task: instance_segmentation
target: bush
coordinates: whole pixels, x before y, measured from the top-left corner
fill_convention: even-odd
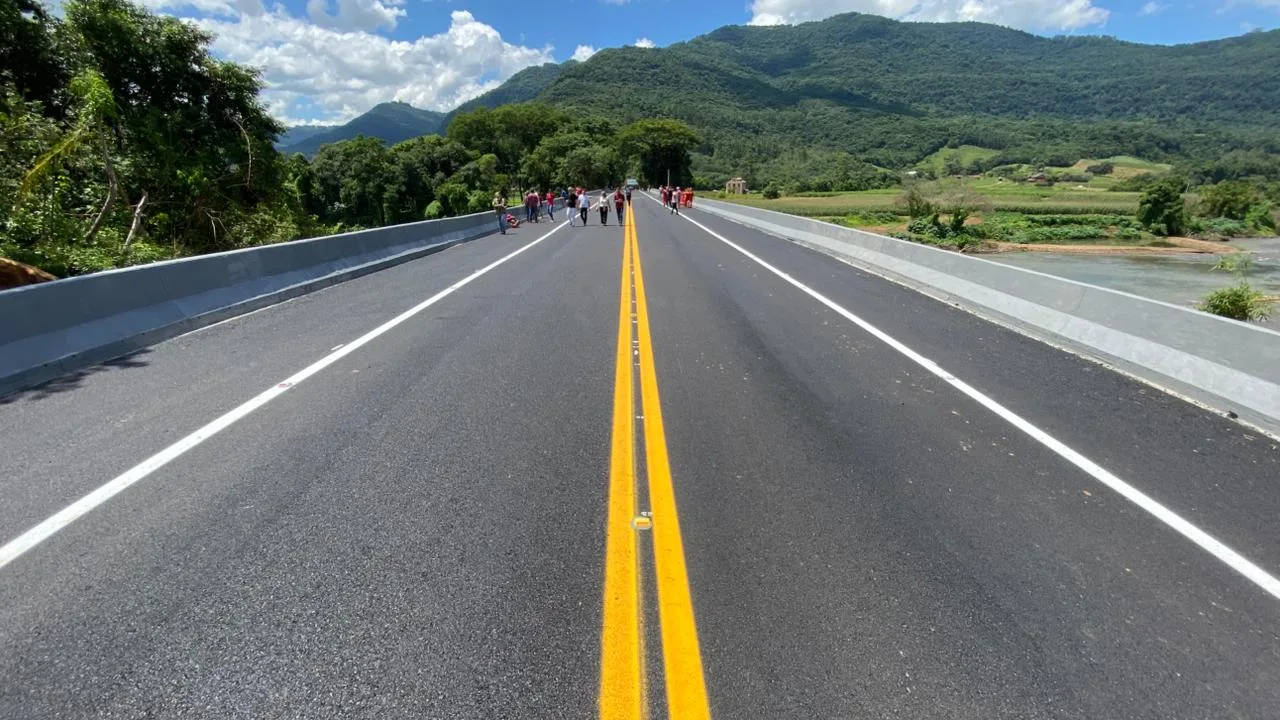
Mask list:
[[[771,200],[778,199],[780,196],[780,191],[776,184],[771,183],[763,190],[763,198]]]
[[[1269,230],[1274,232],[1277,228],[1275,219],[1272,214],[1272,208],[1269,202],[1261,202],[1251,206],[1246,213],[1245,218],[1245,224],[1252,228],[1260,230]]]
[[[1212,269],[1216,271],[1224,271],[1229,272],[1241,278],[1249,274],[1253,269],[1254,264],[1253,257],[1248,253],[1234,253],[1220,257]]]
[[[1243,221],[1220,217],[1200,219],[1193,224],[1198,235],[1221,238],[1248,236],[1250,231]]]
[[[1094,176],[1103,175],[1108,175],[1112,173],[1114,169],[1114,164],[1110,162],[1102,162],[1086,166],[1086,172]]]
[[[424,214],[425,220],[438,219],[444,216],[444,209],[441,202],[438,200],[433,200],[426,208]]]
[[[1201,310],[1220,316],[1242,321],[1258,321],[1270,316],[1270,309],[1262,293],[1252,288],[1247,282],[1242,281],[1237,284],[1210,292],[1198,306]]]
[[[937,214],[933,203],[926,197],[919,184],[910,184],[899,198],[899,203],[905,207],[908,216],[912,218],[922,218]]]

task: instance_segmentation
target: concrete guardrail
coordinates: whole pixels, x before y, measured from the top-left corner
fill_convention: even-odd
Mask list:
[[[699,198],[696,208],[836,256],[854,265],[964,307],[1028,334],[1102,361],[1128,373],[1240,418],[1273,434],[1280,434],[1280,332],[1215,316],[1184,307],[898,239],[777,212]]]
[[[35,385],[75,370],[114,358],[194,329],[447,248],[497,231],[495,214],[491,211],[472,215],[418,222],[167,261],[0,291],[0,395]]]

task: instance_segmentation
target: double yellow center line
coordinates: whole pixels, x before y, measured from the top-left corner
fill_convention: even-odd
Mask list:
[[[647,717],[643,608],[637,530],[651,522],[655,577],[668,717],[674,720],[709,720],[710,715],[666,443],[649,327],[649,318],[633,210],[626,207],[617,346],[609,501],[607,525],[599,714],[600,720],[640,720]],[[650,514],[642,517],[637,513],[636,478],[635,368],[638,363]]]

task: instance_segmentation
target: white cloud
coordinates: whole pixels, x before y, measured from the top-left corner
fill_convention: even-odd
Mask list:
[[[589,45],[579,45],[573,54],[571,59],[578,61],[585,61],[598,52],[597,49]]]
[[[380,0],[308,0],[306,4],[307,15],[317,25],[343,30],[358,30],[395,29],[397,22],[397,18],[406,16],[406,11],[396,5],[403,5],[403,0],[389,0],[385,3]],[[337,14],[330,14],[329,8],[336,1],[338,8]]]
[[[651,48],[655,47],[655,43],[651,40],[646,37],[641,37],[636,40],[634,44],[636,47],[645,48]]]
[[[760,25],[792,24],[823,19],[841,13],[854,11],[904,20],[948,22],[955,21],[975,21],[992,23],[1027,30],[1071,30],[1103,24],[1109,16],[1109,11],[1093,4],[1092,0],[753,0],[751,24]]]
[[[506,42],[494,28],[475,19],[468,11],[453,11],[448,31],[410,41],[394,40],[367,30],[394,22],[404,11],[393,5],[375,0],[339,0],[337,14],[329,17],[325,8],[327,27],[290,14],[278,4],[272,11],[255,14],[240,12],[233,20],[221,15],[191,21],[215,35],[214,50],[231,59],[262,68],[267,87],[262,96],[271,114],[288,123],[318,120],[341,123],[379,103],[396,99],[423,108],[445,111],[492,88],[525,67],[554,61],[552,47],[532,48]],[[214,2],[218,0],[147,0],[151,2]],[[226,0],[239,5],[257,0]]]
[[[1153,1],[1148,1],[1141,7],[1140,12],[1141,15],[1148,16],[1157,14],[1163,11],[1167,6],[1158,3]]]

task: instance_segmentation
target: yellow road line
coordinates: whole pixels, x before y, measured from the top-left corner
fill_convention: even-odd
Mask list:
[[[650,334],[648,313],[638,243],[635,239],[633,210],[627,207],[627,224],[633,227],[630,243],[631,263],[633,267],[643,420],[649,493],[653,523],[653,538],[660,624],[669,717],[673,720],[710,720],[710,714],[672,480],[670,470]]]
[[[641,720],[644,716],[643,665],[640,631],[640,608],[636,538],[631,523],[636,514],[635,491],[635,423],[632,357],[632,283],[631,233],[624,233],[624,249],[622,265],[613,417],[609,500],[606,547],[600,690],[598,703],[600,720]]]

